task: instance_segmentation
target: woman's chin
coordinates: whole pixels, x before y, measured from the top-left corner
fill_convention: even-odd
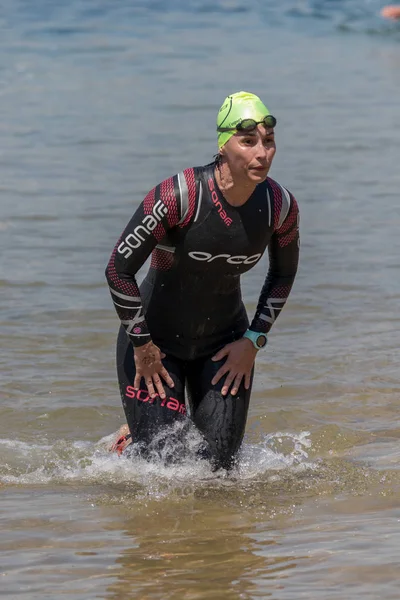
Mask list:
[[[258,170],[253,169],[248,171],[248,176],[251,181],[258,183],[264,182],[268,175],[268,169]]]

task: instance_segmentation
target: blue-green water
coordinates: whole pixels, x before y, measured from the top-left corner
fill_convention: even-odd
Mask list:
[[[0,13],[1,207],[0,339],[1,343],[0,467],[0,594],[7,598],[85,600],[97,598],[196,599],[397,599],[399,545],[399,358],[400,152],[399,147],[400,25],[380,19],[382,3],[368,0],[171,2],[90,2],[4,2]],[[179,468],[109,457],[102,439],[124,422],[114,371],[114,343],[118,324],[104,280],[104,268],[116,239],[145,193],[162,179],[192,165],[207,163],[216,151],[215,114],[225,95],[245,88],[263,97],[279,122],[273,176],[292,191],[300,203],[302,248],[300,269],[288,304],[273,331],[267,351],[259,358],[245,442],[238,472],[233,478],[218,478],[189,456]],[[249,312],[253,311],[267,266],[264,261],[244,279],[243,290]]]

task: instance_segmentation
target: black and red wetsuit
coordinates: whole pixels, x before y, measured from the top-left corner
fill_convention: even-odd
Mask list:
[[[117,364],[122,401],[133,440],[148,443],[155,430],[185,415],[185,388],[192,418],[211,447],[211,454],[216,466],[227,466],[238,449],[243,437],[250,393],[241,385],[237,396],[221,396],[222,380],[214,387],[210,380],[224,361],[214,363],[210,358],[226,344],[241,337],[249,324],[240,289],[240,275],[252,268],[261,258],[268,245],[269,268],[250,327],[254,331],[267,333],[286,302],[296,274],[299,251],[298,206],[292,194],[271,178],[258,185],[246,203],[239,207],[230,206],[218,188],[214,174],[215,162],[203,167],[190,168],[164,181],[149,192],[137,210],[114,248],[106,272],[114,304],[121,321],[117,350]],[[133,389],[134,372],[133,347],[142,345],[151,340],[168,356],[162,361],[176,384],[173,390],[164,385],[169,401],[150,400],[144,383],[139,393]],[[151,253],[150,269],[139,289],[135,275]]]

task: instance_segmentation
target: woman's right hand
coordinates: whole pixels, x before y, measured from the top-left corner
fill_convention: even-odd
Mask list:
[[[161,376],[169,387],[174,387],[174,382],[162,363],[160,359],[165,358],[165,354],[161,352],[159,348],[151,341],[143,346],[134,348],[134,357],[136,369],[136,373],[134,381],[134,387],[139,390],[141,378],[143,377],[151,398],[154,398],[158,393],[162,399],[166,397],[161,378]]]

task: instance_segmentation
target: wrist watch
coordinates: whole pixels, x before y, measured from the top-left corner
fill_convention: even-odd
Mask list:
[[[267,338],[266,334],[265,334],[247,329],[245,333],[244,332],[243,337],[247,338],[253,343],[254,347],[258,350],[265,348],[267,344]]]

